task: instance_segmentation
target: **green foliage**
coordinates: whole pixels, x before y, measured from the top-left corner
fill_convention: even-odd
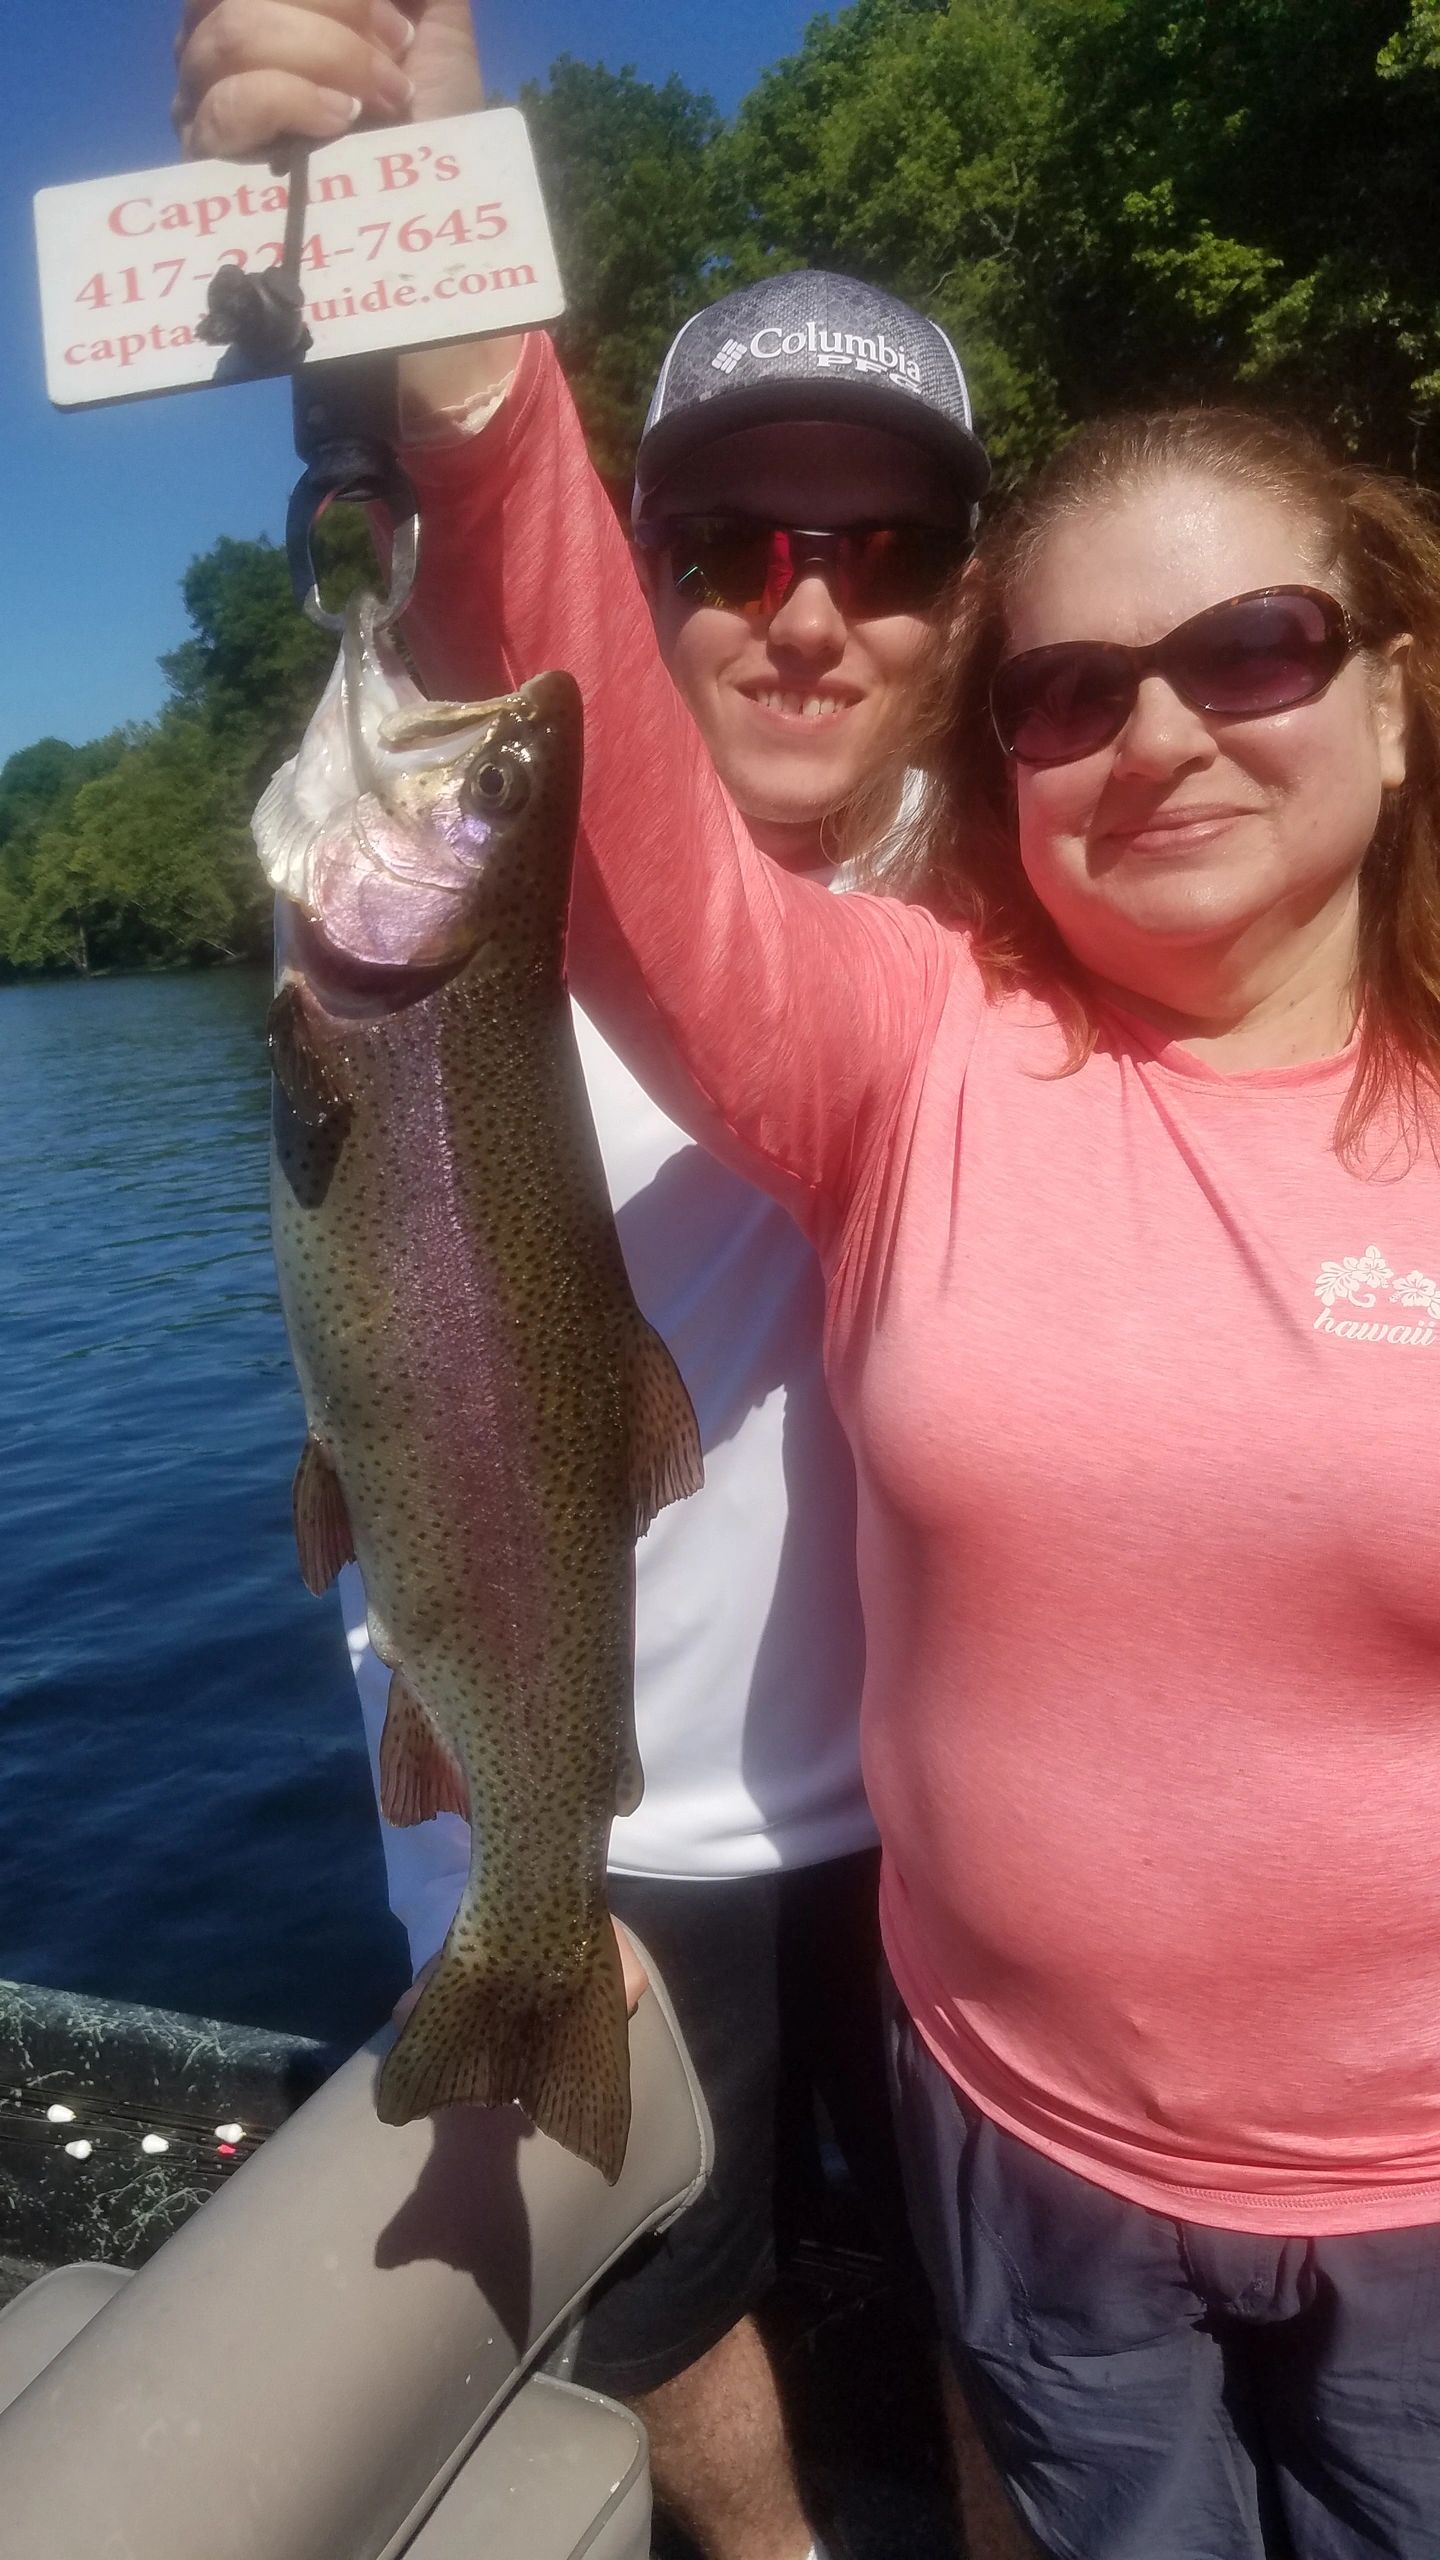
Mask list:
[[[1045,0],[1065,105],[1048,180],[1079,255],[1055,297],[1053,350],[1067,409],[1078,418],[1100,405],[1241,394],[1283,404],[1377,462],[1423,472],[1440,462],[1426,380],[1440,362],[1440,260],[1431,210],[1435,104],[1410,40],[1435,23],[1432,8],[1388,0],[1176,0]]]
[[[862,0],[838,18],[813,22],[799,54],[768,73],[741,109],[732,143],[767,251],[860,273],[892,286],[949,326],[965,358],[1002,482],[1038,459],[1064,427],[1103,407],[1235,394],[1281,401],[1373,458],[1403,469],[1433,469],[1440,348],[1440,251],[1431,206],[1440,0],[1153,0]]]
[[[613,476],[625,473],[664,348],[685,316],[733,282],[735,274],[716,156],[721,124],[711,100],[691,92],[674,76],[660,87],[642,81],[628,68],[616,73],[561,57],[543,89],[530,85],[520,92],[552,220],[569,309],[556,334],[600,469]]]
[[[80,748],[55,738],[45,738],[14,754],[0,771],[0,975],[15,968],[49,965],[53,946],[32,915],[34,885],[45,841],[64,832],[83,787],[118,764],[126,750],[126,736],[118,734]]]
[[[12,971],[79,970],[182,965],[261,955],[266,945],[265,889],[247,837],[248,778],[204,720],[173,711],[131,735],[114,762],[68,794],[59,792],[47,819],[39,818],[17,842],[18,857],[0,885],[0,958]]]
[[[16,753],[0,772],[0,973],[199,965],[266,955],[271,898],[253,852],[248,818],[265,779],[294,749],[333,659],[333,641],[296,612],[283,551],[270,542],[223,539],[191,564],[182,583],[191,636],[162,662],[170,697],[158,720],[80,748],[49,738]],[[335,605],[374,571],[368,533],[356,510],[335,509],[319,530],[314,550],[327,601]]]
[[[123,738],[116,736],[79,748],[52,736],[42,739],[12,756],[0,772],[0,851],[23,841],[37,825],[53,818],[60,806],[67,806],[83,783],[115,762],[123,749]]]
[[[172,705],[248,751],[261,774],[292,749],[333,660],[334,642],[295,609],[285,553],[267,540],[245,542],[224,538],[190,565],[181,586],[192,636],[160,662],[169,686]],[[314,548],[327,601],[334,606],[375,571],[366,521],[361,511],[344,505],[328,512],[318,531]]]
[[[1388,39],[1379,57],[1379,69],[1383,77],[1398,79],[1440,70],[1440,0],[1411,0],[1406,23]]]
[[[1035,10],[1010,0],[861,0],[838,18],[812,21],[799,55],[766,74],[740,111],[731,148],[751,217],[772,257],[858,274],[893,289],[941,322],[961,346],[1001,473],[1015,473],[1047,449],[1062,422],[1050,355],[1047,307],[1058,247],[1041,173],[1052,150],[1061,101]]]
[[[21,967],[129,967],[235,958],[254,948],[257,898],[248,874],[257,869],[237,820],[233,772],[215,755],[213,738],[196,718],[172,717],[138,738],[111,770],[81,786],[65,826],[50,828],[40,837],[24,913],[18,921],[13,957]]]
[[[706,97],[565,58],[525,97],[571,304],[558,336],[599,465],[616,478],[626,471],[663,346],[693,308],[762,272],[820,263],[885,284],[942,321],[961,348],[1003,488],[1096,409],[1233,395],[1283,402],[1370,459],[1432,477],[1440,466],[1440,234],[1431,209],[1440,66],[1439,0],[868,0],[812,22],[797,53],[765,74],[728,127]],[[0,771],[0,970],[151,965],[260,952],[267,936],[266,901],[247,830],[260,784],[299,737],[332,650],[293,610],[283,555],[269,542],[220,541],[183,581],[190,636],[163,662],[170,698],[156,723],[81,747],[42,739]],[[366,528],[348,509],[321,528],[329,600],[369,573]]]

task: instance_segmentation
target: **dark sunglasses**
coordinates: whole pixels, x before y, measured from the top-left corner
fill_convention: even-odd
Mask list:
[[[778,611],[797,579],[813,569],[825,574],[841,612],[850,620],[928,611],[972,548],[969,536],[959,530],[918,523],[880,524],[833,530],[784,527],[737,518],[664,519],[637,534],[642,546],[669,551],[673,588],[689,602],[726,608],[763,621]]]
[[[1207,608],[1145,648],[1082,640],[1026,651],[1000,664],[991,686],[990,705],[996,734],[1006,754],[1027,765],[1050,766],[1082,758],[1115,742],[1134,711],[1142,678],[1160,673],[1189,709],[1229,720],[1259,719],[1318,698],[1362,641],[1342,606],[1332,596],[1305,586],[1288,586],[1250,592]]]

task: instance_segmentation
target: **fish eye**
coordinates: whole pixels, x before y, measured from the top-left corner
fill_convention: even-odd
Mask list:
[[[464,793],[466,804],[477,814],[491,817],[513,814],[525,806],[530,796],[531,778],[526,760],[515,752],[500,752],[479,763],[466,778]]]

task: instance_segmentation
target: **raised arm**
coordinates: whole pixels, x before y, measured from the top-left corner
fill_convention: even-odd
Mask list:
[[[586,456],[582,435],[548,341],[472,341],[401,360],[404,404],[427,434],[407,456],[424,499],[423,582],[406,630],[431,690],[471,698],[551,665],[570,669],[587,704],[587,787],[571,960],[575,988],[612,1040],[681,1119],[749,1174],[775,1188],[816,1232],[885,1126],[954,954],[929,918],[891,905],[832,897],[760,858],[661,663],[621,529]],[[389,118],[460,111],[483,100],[467,0],[248,0],[182,0],[176,121],[189,151],[264,151],[287,134],[334,135],[362,112]],[[459,409],[470,427],[498,400],[498,413],[477,432],[457,433],[447,419]]]
[[[403,10],[391,0],[181,0],[173,119],[186,153],[231,158],[270,152],[297,138],[325,143],[347,133],[363,113],[374,122],[404,122],[467,113],[485,104],[470,0],[410,0]],[[512,371],[519,347],[513,337],[459,340],[401,358],[401,378],[415,396],[439,403],[458,402],[488,390]]]
[[[576,993],[667,1106],[742,1170],[782,1196],[812,1231],[821,1232],[883,1134],[950,975],[954,945],[927,914],[886,901],[834,895],[759,855],[661,661],[624,533],[586,455],[583,436],[552,349],[532,336],[502,407],[480,431],[418,443],[405,457],[421,493],[425,535],[421,582],[405,631],[430,689],[463,695],[558,664],[577,676],[586,702],[586,785],[571,962]]]

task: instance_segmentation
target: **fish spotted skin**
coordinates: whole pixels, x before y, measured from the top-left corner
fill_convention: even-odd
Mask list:
[[[322,912],[284,917],[285,964],[273,1021],[272,1207],[281,1292],[311,1433],[295,1486],[297,1530],[307,1579],[322,1585],[348,1551],[360,1562],[375,1648],[394,1673],[382,1758],[382,1803],[392,1818],[416,1820],[447,1806],[471,1812],[472,1872],[440,1959],[382,2070],[379,2113],[399,2123],[448,2103],[518,2101],[536,2124],[614,2178],[622,2165],[629,2122],[628,2034],[621,1968],[603,1892],[609,1824],[631,1762],[633,1538],[656,1507],[700,1480],[695,1418],[669,1354],[635,1307],[618,1244],[564,991],[564,935],[580,788],[582,715],[571,679],[547,675],[461,728],[485,845],[451,941],[464,955],[440,972],[335,967]],[[510,809],[483,799],[496,774],[521,777]]]

